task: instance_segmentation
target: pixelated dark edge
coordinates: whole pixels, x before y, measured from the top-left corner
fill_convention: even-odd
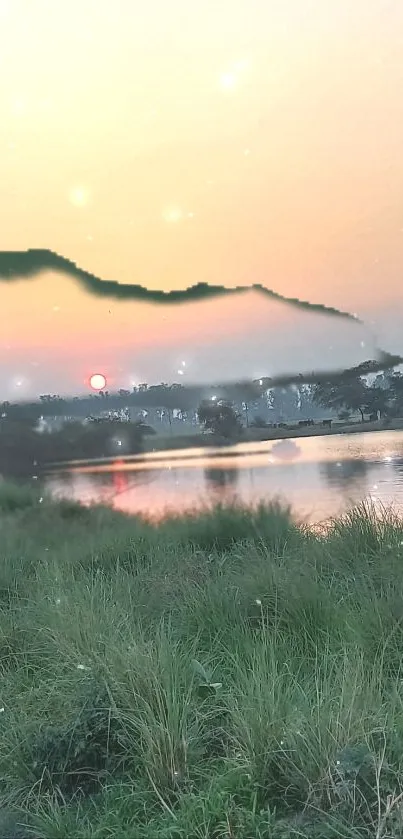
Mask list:
[[[360,322],[356,316],[322,304],[314,304],[294,298],[287,298],[259,284],[231,288],[200,283],[183,290],[177,290],[166,292],[159,290],[151,290],[138,284],[121,284],[115,281],[104,280],[80,268],[72,261],[50,250],[31,249],[24,251],[0,251],[0,279],[6,281],[18,280],[35,277],[43,271],[48,270],[65,273],[80,282],[86,290],[92,294],[122,300],[129,300],[162,304],[174,304],[205,300],[216,297],[237,294],[253,290],[277,300],[297,306],[305,310],[344,318]]]

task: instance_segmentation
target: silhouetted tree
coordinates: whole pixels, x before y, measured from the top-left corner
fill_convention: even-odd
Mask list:
[[[321,382],[317,384],[314,390],[313,398],[316,403],[324,407],[335,409],[344,408],[355,411],[359,411],[361,415],[361,420],[364,421],[364,413],[368,400],[368,388],[365,383],[359,376],[355,378],[349,378],[331,382]]]
[[[403,411],[403,375],[399,372],[395,371],[386,376],[388,390],[387,391],[390,402],[391,413],[395,415],[400,415]]]
[[[297,388],[287,387],[282,388],[276,387],[272,389],[271,402],[272,407],[278,420],[293,419],[298,415],[298,410],[299,394]]]
[[[236,438],[240,436],[242,429],[242,425],[239,416],[230,403],[222,401],[215,402],[210,400],[205,400],[200,405],[198,411],[199,422],[204,426],[206,430],[210,430],[219,436],[230,439]]]
[[[388,391],[381,387],[377,386],[375,384],[367,388],[367,399],[366,408],[370,414],[374,413],[378,414],[382,417],[388,413],[390,399],[390,395]]]

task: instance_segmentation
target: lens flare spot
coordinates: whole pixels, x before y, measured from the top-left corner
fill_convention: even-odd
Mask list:
[[[175,205],[171,205],[165,209],[163,213],[163,220],[169,224],[176,224],[182,220],[183,216],[183,211],[179,206]]]
[[[89,194],[88,190],[84,187],[80,186],[75,186],[70,190],[69,197],[70,201],[74,206],[79,207],[83,207],[87,205],[89,201]]]

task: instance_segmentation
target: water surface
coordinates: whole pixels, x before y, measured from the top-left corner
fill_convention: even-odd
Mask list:
[[[240,444],[223,450],[192,449],[150,453],[145,455],[104,462],[100,465],[76,464],[68,473],[48,477],[48,487],[55,494],[89,503],[94,501],[108,503],[121,510],[158,517],[167,512],[180,512],[203,504],[236,499],[247,504],[279,498],[291,505],[297,518],[316,523],[342,512],[366,498],[403,511],[403,431],[381,431],[350,435],[344,434]]]

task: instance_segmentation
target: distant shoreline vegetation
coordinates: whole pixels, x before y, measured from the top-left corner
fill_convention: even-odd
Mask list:
[[[187,410],[198,407],[203,400],[215,397],[230,402],[244,401],[248,402],[262,398],[269,391],[281,388],[298,388],[330,385],[334,386],[372,375],[380,374],[387,378],[400,375],[393,369],[403,363],[403,357],[382,352],[377,360],[370,360],[354,367],[339,371],[325,371],[318,373],[279,376],[273,377],[263,376],[258,379],[223,384],[217,383],[209,385],[185,385],[178,383],[150,385],[142,383],[130,390],[122,388],[112,394],[107,390],[82,396],[62,397],[56,394],[45,394],[33,401],[19,401],[14,403],[7,401],[0,402],[0,411],[6,412],[8,417],[17,419],[24,418],[37,419],[41,416],[62,416],[83,417],[97,410],[103,410],[107,405],[110,410],[119,410],[126,406],[145,408],[152,407]]]
[[[109,422],[87,425],[77,422],[68,424],[52,433],[38,433],[35,427],[19,422],[2,420],[0,424],[0,474],[24,478],[28,476],[39,476],[56,462],[69,461],[73,459],[101,459],[114,454],[118,457],[120,423]],[[144,430],[138,423],[129,424],[125,430],[126,451],[131,454],[142,452],[142,441]]]
[[[336,432],[335,424],[345,431],[360,422],[363,430],[375,427],[399,427],[399,418],[403,416],[403,374],[392,370],[378,374],[370,384],[367,378],[371,362],[332,378],[321,379],[311,384],[302,381],[298,384],[271,386],[266,379],[214,388],[190,388],[162,383],[156,386],[141,385],[132,392],[125,390],[110,395],[107,391],[89,398],[65,400],[56,395],[43,395],[37,403],[13,404],[4,401],[0,406],[0,474],[12,476],[35,474],[63,461],[101,459],[138,454],[150,448],[161,449],[161,438],[168,438],[167,448],[192,446],[227,445],[241,441],[277,439],[283,437]],[[153,435],[152,444],[146,444],[146,437]]]

